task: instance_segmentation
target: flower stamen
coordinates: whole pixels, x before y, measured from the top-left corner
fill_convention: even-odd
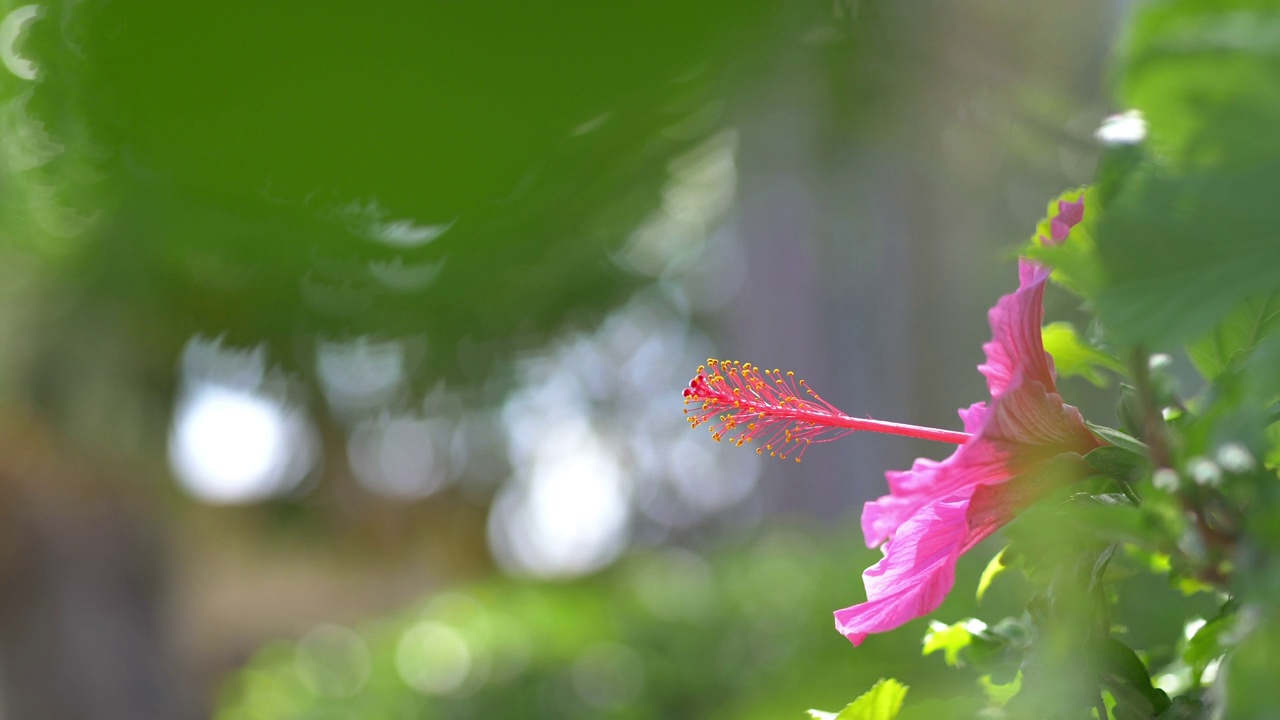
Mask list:
[[[709,424],[713,438],[718,441],[728,440],[738,446],[760,440],[762,447],[757,448],[757,453],[786,459],[792,452],[799,463],[807,447],[816,442],[827,442],[858,431],[875,432],[963,445],[971,436],[967,433],[848,416],[822,398],[802,379],[797,380],[792,372],[762,369],[749,363],[709,359],[683,392],[685,404],[699,407],[684,410],[692,427]]]

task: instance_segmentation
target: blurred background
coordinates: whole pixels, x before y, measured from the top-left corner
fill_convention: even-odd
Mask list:
[[[810,450],[802,464],[770,462],[686,428],[679,391],[709,355],[793,369],[849,414],[958,428],[955,409],[984,398],[979,363],[989,304],[1016,283],[1011,250],[1032,233],[1049,197],[1092,179],[1097,151],[1091,134],[1109,112],[1105,69],[1129,10],[1121,0],[1042,4],[1010,0],[740,0],[524,3],[76,0],[27,4],[3,0],[0,44],[0,718],[797,717],[806,706],[838,707],[885,674],[941,696],[966,679],[919,655],[920,626],[853,648],[831,628],[830,611],[862,599],[859,574],[877,555],[862,548],[855,525],[862,501],[883,493],[883,472],[948,448],[862,435]],[[1109,419],[1105,392],[1068,380],[1063,395]],[[965,580],[939,615],[952,623],[973,603]],[[1070,321],[1077,309],[1065,295],[1048,297],[1049,317]],[[975,575],[999,544],[961,568]]]

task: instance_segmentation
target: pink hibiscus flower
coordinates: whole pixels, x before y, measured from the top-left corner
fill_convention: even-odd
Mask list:
[[[790,376],[735,363],[711,363],[710,376],[702,370],[685,391],[686,404],[702,404],[689,414],[692,426],[710,422],[714,436],[742,444],[762,439],[764,446],[756,451],[785,457],[792,451],[798,460],[808,445],[864,430],[958,443],[959,447],[945,460],[918,459],[909,470],[886,473],[890,493],[864,506],[861,524],[868,547],[881,547],[885,557],[863,573],[867,601],[835,612],[836,628],[857,646],[868,634],[890,630],[936,609],[953,586],[957,558],[1013,518],[1015,514],[1056,486],[1040,477],[1050,461],[1066,453],[1085,454],[1105,444],[1088,429],[1077,409],[1063,402],[1057,391],[1054,364],[1042,345],[1043,293],[1050,271],[1026,259],[1019,261],[1019,289],[1001,298],[988,315],[994,337],[983,346],[987,361],[980,366],[992,398],[960,411],[964,433],[848,417]],[[1083,201],[1061,202],[1044,243],[1061,243],[1083,216]]]

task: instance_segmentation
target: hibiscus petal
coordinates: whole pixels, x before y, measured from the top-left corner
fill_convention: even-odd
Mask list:
[[[1004,482],[1012,476],[1008,452],[1001,454],[993,444],[971,441],[942,462],[923,459],[917,460],[909,471],[892,471],[885,474],[891,489],[890,494],[865,504],[861,520],[864,537],[868,547],[874,547],[897,535],[903,526],[924,507],[941,499],[961,493],[970,493],[980,485]]]
[[[987,360],[977,368],[986,377],[989,390],[993,398],[1006,391],[1012,379],[1019,374],[1029,380],[1040,382],[1052,391],[1056,391],[1055,376],[1051,358],[1043,347],[1041,332],[1043,317],[1043,293],[1050,271],[1028,260],[1019,259],[1020,286],[1018,290],[1001,298],[988,314],[993,336],[991,341],[982,346]]]
[[[1084,211],[1084,198],[1083,194],[1075,201],[1058,200],[1058,216],[1052,220],[1054,244],[1059,244],[1066,239],[1070,229],[1083,220]]]
[[[978,486],[1004,483],[1036,464],[1066,452],[1086,453],[1102,444],[1088,429],[1076,408],[1063,404],[1059,395],[1046,389],[1044,385],[1015,376],[1005,392],[985,407],[973,406],[964,415],[967,430],[973,432],[973,437],[942,462],[919,458],[908,471],[886,472],[890,493],[864,505],[861,523],[865,541],[872,548],[899,532],[899,527],[926,505],[960,494],[970,496]],[[970,428],[969,423],[976,419],[982,421],[978,428]]]
[[[1027,461],[1041,460],[1069,451],[1084,453],[1101,445],[1100,441],[1088,430],[1078,409],[1063,403],[1061,397],[1038,382],[1026,380],[1015,380],[1016,384],[997,400],[992,402],[997,411],[989,413],[982,432],[985,439],[1012,448],[1019,445],[1027,446],[1015,454]]]
[[[884,558],[862,574],[867,595],[866,602],[834,612],[836,628],[857,646],[868,634],[890,630],[936,609],[954,584],[956,562],[969,536],[967,521],[968,497],[961,495],[922,507],[899,527],[897,533],[884,547]]]
[[[971,434],[976,434],[983,426],[987,412],[987,407],[985,401],[972,404],[969,408],[962,408],[958,412],[963,424],[964,432]]]

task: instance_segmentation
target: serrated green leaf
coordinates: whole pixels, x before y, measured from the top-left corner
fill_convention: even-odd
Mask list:
[[[1054,322],[1042,328],[1042,337],[1044,348],[1054,358],[1054,364],[1059,376],[1072,377],[1081,377],[1099,388],[1109,385],[1109,378],[1101,371],[1105,369],[1124,373],[1124,366],[1116,359],[1097,349],[1092,347],[1079,337],[1073,325],[1067,322]]]
[[[1203,335],[1245,300],[1280,291],[1280,244],[1276,237],[1280,207],[1273,199],[1280,179],[1280,137],[1273,131],[1280,117],[1280,11],[1260,4],[1173,0],[1145,4],[1132,26],[1120,86],[1123,103],[1142,111],[1148,124],[1149,157],[1109,205],[1097,228],[1097,258],[1103,282],[1096,299],[1100,319],[1116,342],[1166,349]]]
[[[1204,334],[1245,299],[1280,290],[1280,244],[1275,241],[1273,228],[1280,225],[1280,207],[1271,207],[1270,190],[1280,179],[1280,167],[1274,172],[1255,171],[1236,177],[1208,175],[1179,178],[1162,177],[1131,189],[1111,207],[1099,236],[1098,255],[1106,280],[1096,299],[1100,318],[1117,342],[1171,350],[1176,344]],[[1266,198],[1260,196],[1262,187],[1268,188]]]
[[[989,586],[994,579],[1008,567],[1004,562],[1005,554],[1008,549],[1007,545],[989,561],[982,573],[979,580],[976,592],[976,600],[980,602]]]
[[[815,710],[808,710],[809,716],[817,720],[894,720],[898,715],[909,687],[891,678],[882,678],[872,688],[836,714]]]
[[[1187,346],[1188,354],[1192,362],[1206,379],[1213,380],[1246,355],[1265,339],[1280,331],[1280,293],[1270,293],[1262,297],[1246,300],[1204,336]]]
[[[1164,155],[1184,164],[1249,164],[1280,151],[1280,142],[1271,131],[1280,101],[1280,89],[1273,84],[1280,66],[1280,13],[1273,3],[1190,0],[1172,0],[1148,4],[1136,17],[1129,34],[1125,72],[1121,75],[1121,94],[1128,105],[1142,110],[1147,121],[1150,141]]]

